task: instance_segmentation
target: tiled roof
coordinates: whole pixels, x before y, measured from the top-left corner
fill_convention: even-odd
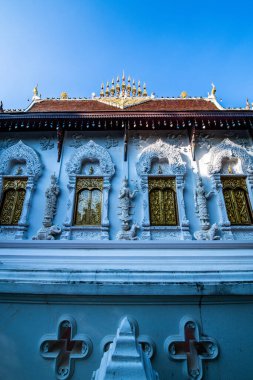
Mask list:
[[[134,105],[130,107],[123,109],[106,104],[94,99],[84,100],[75,100],[71,99],[65,100],[57,100],[53,99],[37,101],[32,106],[27,112],[94,112],[113,111],[118,113],[123,112],[154,111],[217,111],[218,109],[212,101],[199,98],[188,98],[186,99],[152,99],[140,104]]]

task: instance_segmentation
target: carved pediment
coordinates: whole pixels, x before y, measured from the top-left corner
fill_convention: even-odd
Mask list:
[[[122,109],[123,109],[134,106],[140,104],[144,103],[151,100],[151,98],[149,97],[109,97],[107,98],[98,98],[97,100],[105,104],[116,107]]]

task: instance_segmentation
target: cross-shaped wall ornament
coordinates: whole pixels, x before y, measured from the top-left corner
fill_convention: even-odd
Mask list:
[[[55,359],[55,374],[57,379],[62,380],[69,379],[73,375],[75,362],[76,359],[82,359],[86,358],[91,354],[92,348],[92,343],[87,335],[80,334],[76,335],[76,322],[72,316],[62,316],[59,320],[58,325],[57,334],[44,335],[41,340],[40,345],[40,352],[43,358],[48,359]]]
[[[164,347],[166,352],[172,360],[184,360],[184,370],[187,379],[191,379],[198,380],[202,379],[203,371],[202,364],[202,360],[210,360],[216,358],[218,354],[218,346],[216,342],[213,338],[208,337],[200,336],[199,330],[197,322],[193,319],[188,317],[183,317],[180,322],[180,335],[176,335],[170,336],[166,339]]]

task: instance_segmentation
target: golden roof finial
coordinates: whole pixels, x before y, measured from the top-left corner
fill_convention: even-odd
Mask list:
[[[104,83],[101,84],[100,97],[104,97]]]
[[[143,89],[143,96],[147,96],[146,84],[144,82]]]
[[[114,78],[113,78],[111,83],[112,83],[111,89],[110,90],[111,96],[114,96],[115,92],[114,82]]]
[[[138,96],[141,96],[142,94],[141,85],[139,80],[138,82],[138,91],[137,92]]]
[[[119,82],[120,82],[119,76],[117,76],[116,91],[117,95],[121,94],[120,93],[120,86]]]
[[[180,97],[184,99],[187,98],[188,95],[186,91],[182,91],[180,95]]]
[[[136,90],[135,81],[133,78],[132,87],[132,95],[135,96],[136,96]]]
[[[125,75],[123,70],[122,81],[121,87],[122,91],[122,96],[126,95],[125,94],[126,85],[125,82]]]
[[[33,89],[33,95],[32,100],[35,101],[40,100],[41,98],[41,93],[39,96],[38,89],[38,83]]]
[[[60,99],[68,99],[68,95],[67,92],[61,92],[60,97]]]
[[[109,83],[107,80],[105,95],[106,93],[106,95],[108,98],[110,94]]]
[[[128,77],[127,92],[127,96],[130,96],[131,90],[131,85],[130,80],[131,82],[131,78],[129,75]]]
[[[33,92],[34,96],[38,96],[38,84],[33,88]]]
[[[212,82],[211,84],[212,88],[211,93],[213,97],[216,97],[216,87]]]

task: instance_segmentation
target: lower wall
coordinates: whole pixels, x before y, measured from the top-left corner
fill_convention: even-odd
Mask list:
[[[109,335],[114,336],[123,316],[130,316],[138,322],[140,336],[147,335],[155,343],[155,350],[151,362],[153,367],[159,374],[160,380],[188,378],[183,373],[183,361],[171,361],[164,349],[164,342],[169,335],[179,335],[179,322],[183,316],[189,316],[198,322],[201,334],[215,339],[219,347],[219,354],[216,359],[203,362],[203,378],[213,380],[234,380],[238,379],[251,380],[253,372],[252,348],[253,332],[252,326],[253,316],[253,297],[234,297],[230,296],[212,297],[118,297],[81,297],[69,296],[53,297],[48,295],[40,296],[15,296],[5,295],[1,297],[0,311],[1,319],[0,342],[1,361],[0,368],[0,378],[7,380],[26,380],[30,379],[43,380],[55,379],[54,359],[44,359],[40,354],[40,340],[46,334],[56,334],[59,318],[64,315],[72,316],[77,322],[77,334],[87,334],[93,343],[93,351],[88,358],[75,360],[75,368],[72,379],[91,379],[92,372],[98,368],[103,355],[102,344],[104,338]]]
[[[113,347],[112,342],[123,318],[127,316],[128,320],[124,325],[121,344],[123,348],[123,366],[131,366],[131,351],[127,357],[129,331],[141,359],[143,355],[140,346],[150,358],[152,367],[159,375],[160,380],[204,379],[209,380],[253,380],[253,327],[253,244],[249,242],[147,242],[69,242],[0,242],[0,380],[45,380],[56,379],[91,380],[92,373],[99,368],[104,351]],[[115,380],[136,380],[130,375],[126,377],[114,376]],[[78,341],[75,346],[66,340],[68,333],[71,341]],[[188,333],[188,344],[180,344]],[[143,378],[151,380],[155,378],[151,375]],[[69,354],[71,358],[72,368],[68,361]],[[58,366],[55,359],[58,354]]]

